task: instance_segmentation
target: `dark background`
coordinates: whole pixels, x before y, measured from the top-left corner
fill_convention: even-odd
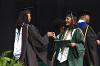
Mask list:
[[[5,50],[13,50],[14,36],[14,32],[15,26],[17,15],[21,9],[27,7],[31,7],[33,16],[32,19],[33,17],[33,21],[32,23],[37,26],[41,33],[41,34],[45,34],[48,31],[52,31],[52,26],[56,19],[64,19],[65,14],[66,16],[66,11],[70,9],[71,10],[78,11],[82,10],[86,9],[84,10],[89,10],[92,14],[91,21],[90,25],[92,26],[96,33],[100,31],[99,20],[100,10],[99,8],[100,4],[99,0],[0,0],[0,54]]]

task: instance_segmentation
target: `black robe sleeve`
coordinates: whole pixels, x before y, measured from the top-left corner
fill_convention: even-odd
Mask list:
[[[31,43],[33,47],[37,47],[42,48],[45,46],[48,46],[46,45],[50,42],[49,41],[47,34],[42,37],[39,32],[37,28],[33,25],[29,25],[28,30],[28,34],[29,32],[28,36],[29,40]]]

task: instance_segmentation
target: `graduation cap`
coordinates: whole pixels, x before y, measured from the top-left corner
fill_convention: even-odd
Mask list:
[[[78,12],[80,18],[80,16],[88,15],[91,16],[92,15],[90,11],[88,10],[83,10]]]
[[[77,17],[78,13],[77,15],[77,12],[71,10],[67,10],[66,14],[66,18],[67,16],[72,17]]]
[[[27,11],[28,10],[32,11],[31,10],[34,8],[30,6],[26,7],[21,7],[16,9],[17,12],[25,11],[26,10]]]
[[[29,6],[27,7],[21,7],[16,9],[16,14],[17,16],[20,15],[28,13],[31,13],[33,8],[34,7]]]
[[[30,10],[34,7],[26,7],[21,9],[22,10],[26,10],[29,9]]]

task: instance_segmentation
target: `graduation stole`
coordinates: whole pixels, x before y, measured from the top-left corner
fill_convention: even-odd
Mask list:
[[[88,25],[85,32],[84,37],[84,42],[86,42],[86,37],[89,26],[90,25]],[[90,63],[92,63],[90,59],[89,58],[89,62],[90,66],[94,66]],[[88,48],[86,52],[88,53],[89,56],[88,50],[89,52]],[[85,44],[85,49],[87,45],[88,44]]]
[[[61,63],[67,60],[68,57],[69,47],[63,47],[59,49],[59,54],[58,52],[57,60]],[[66,30],[66,32],[65,32],[62,40],[72,40],[72,37],[76,29],[72,29],[74,30],[71,29],[70,30]]]
[[[71,29],[67,30],[66,30],[63,37],[63,40],[72,40],[72,34],[73,30]]]
[[[89,24],[86,28],[85,34],[83,34],[84,36],[84,42],[86,42],[86,37],[89,26]]]

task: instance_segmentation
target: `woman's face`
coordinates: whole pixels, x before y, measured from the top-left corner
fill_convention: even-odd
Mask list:
[[[66,20],[66,25],[71,25],[71,21],[72,23],[71,18],[72,17],[66,17],[65,22]]]
[[[27,14],[28,20],[30,23],[31,21],[31,14],[29,13]]]

